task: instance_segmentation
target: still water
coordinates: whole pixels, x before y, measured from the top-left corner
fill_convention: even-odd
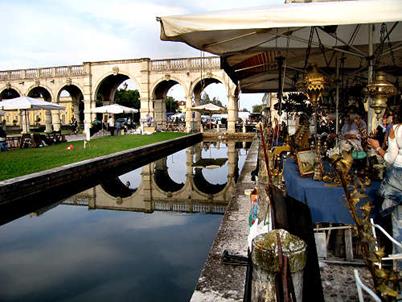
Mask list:
[[[233,192],[235,181],[245,161],[247,150],[244,145],[232,143],[224,144],[214,144],[202,143],[183,150],[120,176],[112,178],[44,209],[38,209],[32,213],[0,226],[0,301],[189,301],[222,218],[223,210]]]

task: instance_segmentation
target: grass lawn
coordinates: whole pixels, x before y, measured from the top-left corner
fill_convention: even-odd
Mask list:
[[[0,180],[3,180],[36,172],[45,170],[71,163],[78,162],[83,160],[113,153],[158,142],[176,138],[185,135],[184,133],[173,133],[166,132],[162,133],[156,133],[152,135],[135,135],[111,136],[103,137],[91,140],[90,144],[84,149],[84,141],[68,142],[41,148],[23,149],[19,149],[0,153]],[[73,145],[73,150],[67,150],[68,145]]]

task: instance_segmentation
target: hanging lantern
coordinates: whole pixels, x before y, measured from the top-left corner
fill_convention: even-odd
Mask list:
[[[327,78],[322,74],[318,70],[316,65],[312,65],[309,69],[309,71],[304,77],[304,79],[296,84],[298,88],[302,88],[302,89],[308,96],[311,103],[314,108],[316,108],[318,104],[318,99],[324,90],[328,82]]]
[[[371,98],[369,105],[374,111],[377,115],[377,119],[379,119],[383,110],[387,108],[387,101],[388,97],[395,95],[397,91],[394,85],[386,80],[385,74],[382,72],[378,72],[376,76],[375,81],[367,85],[368,94]]]

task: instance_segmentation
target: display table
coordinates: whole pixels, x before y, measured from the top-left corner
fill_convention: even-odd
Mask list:
[[[314,181],[311,176],[309,177],[301,177],[299,173],[297,165],[293,159],[286,159],[284,166],[284,178],[288,196],[293,198],[308,205],[311,213],[313,223],[325,222],[332,223],[354,224],[354,223],[347,207],[343,188],[341,187],[329,185],[321,181]],[[366,189],[366,193],[371,201],[376,205],[376,196],[380,183],[376,181],[372,183],[372,185]]]

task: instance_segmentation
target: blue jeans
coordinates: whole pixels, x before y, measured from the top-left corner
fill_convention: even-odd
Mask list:
[[[397,205],[394,209],[391,214],[392,226],[392,237],[398,241],[398,242],[402,242],[402,205]],[[394,262],[394,268],[396,269],[402,274],[402,260],[398,260]],[[393,254],[402,253],[402,249],[394,244],[393,245]]]
[[[389,214],[393,211],[395,207],[402,204],[402,168],[391,166],[387,171],[383,181],[380,186],[379,191],[379,195],[383,197],[384,199],[382,206],[381,214],[384,216]]]
[[[0,150],[1,152],[6,151],[8,151],[8,146],[6,141],[1,141],[0,144]]]

